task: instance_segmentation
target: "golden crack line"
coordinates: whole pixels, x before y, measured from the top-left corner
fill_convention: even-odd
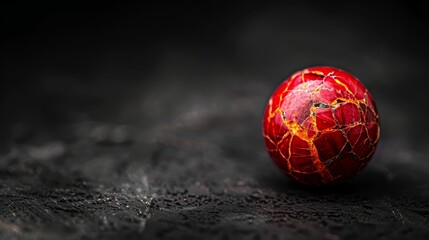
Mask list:
[[[320,76],[325,76],[323,72],[315,70],[311,70],[313,71],[310,71],[310,73]]]
[[[290,162],[289,158],[290,160],[290,154],[288,158],[286,158],[286,156],[281,152],[283,151],[279,151],[281,150],[276,146],[277,150],[279,153],[283,158],[284,159],[285,159],[287,166],[287,167],[289,174],[292,169]],[[289,144],[290,146],[290,143]]]
[[[314,139],[318,136],[319,136],[319,132],[317,126],[317,122],[316,118],[315,109],[316,108],[313,104],[310,109],[310,116],[312,120],[314,127],[315,134],[310,138],[308,138],[308,133],[306,134],[306,138],[309,145],[310,151],[312,152],[313,160],[312,158],[313,164],[316,168],[317,172],[322,176],[323,181],[325,181],[329,182],[333,180],[333,177],[329,170],[328,170],[326,165],[320,160],[319,154],[317,148],[314,143]],[[314,71],[315,74],[323,75],[324,77],[322,81],[322,84],[317,87],[314,92],[311,96],[311,100],[314,101],[314,94],[319,91],[320,91],[323,85],[324,85],[324,81],[326,77],[323,73],[318,71]]]
[[[287,133],[283,135],[279,142],[276,144],[274,145],[277,147],[282,144],[282,143],[284,140],[285,139],[290,135],[290,132],[287,132]]]
[[[318,93],[321,89],[323,84],[322,82],[322,84],[316,87],[311,93],[312,96],[314,96],[314,94]]]
[[[377,135],[375,140],[373,141],[375,142],[371,141],[371,140],[367,126],[365,124],[364,127],[366,132],[369,140],[370,140],[371,144],[375,145],[378,141],[379,140],[380,128],[378,125],[379,124],[375,124],[377,125]]]
[[[289,87],[294,78],[293,76],[292,78],[290,78],[284,91],[282,92],[284,93],[288,91],[289,89]]]
[[[368,109],[370,109],[373,115],[374,115],[377,120],[379,119],[379,116],[375,109],[367,105],[366,105]]]
[[[322,178],[325,182],[329,182],[333,180],[333,177],[329,170],[327,169],[326,165],[321,162],[323,161],[321,161],[316,147],[312,141],[309,142],[309,146],[313,156],[314,156],[313,160],[313,164],[314,164],[317,170],[322,177]]]
[[[334,78],[334,81],[338,84],[344,87],[348,93],[349,92],[352,96],[355,96],[355,94],[353,94],[350,90],[347,85],[346,85],[342,82],[336,78]]]
[[[273,111],[269,113],[269,118],[270,120],[275,117],[275,115],[279,112],[281,112],[281,108],[279,107],[277,108]]]
[[[358,101],[354,100],[345,98],[337,98],[329,104],[326,104],[331,107],[331,108],[335,106],[335,105],[347,103],[351,103],[355,105],[359,105],[357,104],[361,102],[357,100]],[[337,102],[340,101],[342,102]]]
[[[336,107],[336,105],[340,105],[346,103],[350,103],[354,105],[358,108],[360,115],[361,119],[362,120],[358,122],[364,123],[364,119],[362,114],[363,110],[361,106],[360,107],[360,103],[365,104],[363,105],[367,106],[367,109],[370,109],[373,113],[376,119],[376,121],[374,122],[378,123],[378,115],[375,111],[375,110],[368,106],[364,100],[360,100],[356,99],[354,100],[342,98],[336,98],[331,104],[327,104],[331,109],[335,109]],[[338,103],[339,100],[343,102]],[[336,123],[338,124],[337,120]],[[372,123],[372,120],[371,122],[368,123]],[[366,118],[366,113],[365,116]]]
[[[344,138],[346,139],[346,142],[340,150],[340,153],[343,152],[347,145],[347,143],[351,145],[350,141],[349,141],[348,137]]]
[[[305,80],[305,74],[309,73],[309,71],[307,70],[303,71],[302,70],[301,76],[301,80],[304,85],[305,89],[307,93],[311,93],[309,91],[309,88],[306,81]]]
[[[314,94],[320,91],[322,87],[327,76],[322,72],[321,71],[317,71],[313,70],[314,71],[310,71],[310,73],[315,75],[322,76],[323,76],[322,83],[314,89],[311,93],[312,97],[314,97]],[[313,98],[312,99],[313,101]]]
[[[314,113],[314,109],[315,107],[313,104],[310,109],[310,116],[314,125],[315,130],[314,128],[315,134],[310,138],[308,138],[308,133],[306,133],[306,141],[308,142],[311,153],[312,151],[313,160],[312,158],[313,164],[316,168],[317,172],[322,176],[323,181],[325,181],[329,182],[333,180],[333,177],[329,170],[328,170],[326,166],[320,159],[318,151],[314,143],[314,139],[319,135],[319,132],[317,128],[316,117]],[[322,84],[318,86],[319,87],[315,89],[314,93],[319,92],[324,84],[324,82],[326,75],[322,81]],[[314,101],[314,94],[311,95],[311,100]],[[318,74],[323,75],[323,72]]]
[[[311,124],[314,126],[314,129],[316,133],[313,135],[316,136],[319,132],[317,126],[317,119],[315,110],[316,108],[313,103],[313,105],[310,109],[310,117],[312,120]]]
[[[285,94],[289,91],[289,87],[294,78],[295,77],[291,77],[288,81],[287,79],[287,83],[286,87],[280,95],[279,99],[279,103],[281,103],[283,100]]]
[[[352,146],[352,145],[349,140],[347,135],[343,129],[341,131],[343,136],[348,144],[351,146]],[[350,153],[354,155],[354,156],[358,158],[359,161],[361,161],[361,159],[354,151],[354,147],[352,147],[350,151]],[[359,136],[360,139],[361,135],[361,133]]]
[[[288,164],[289,171],[292,171],[292,167],[290,163],[290,158],[292,154],[291,151],[292,142],[294,135],[292,135],[289,143],[288,150],[289,157],[287,158],[286,159],[286,160]]]
[[[337,126],[341,126],[340,125],[336,117],[335,118],[334,110],[331,106],[331,113],[333,118],[335,122],[336,127]],[[348,138],[347,134],[346,134],[344,129],[340,129],[341,132],[347,143],[351,145],[351,144]],[[351,153],[356,156],[357,156],[353,151],[353,149],[351,149],[350,153]],[[336,101],[339,99],[334,100]],[[326,131],[326,130],[327,129],[323,130]],[[342,146],[345,147],[345,146],[346,145]],[[351,102],[353,102],[352,100]],[[348,125],[347,127],[349,127]]]
[[[370,135],[368,129],[366,125],[364,125],[363,128],[364,128],[367,135],[367,139],[369,140],[371,144],[373,144],[376,142],[373,143],[371,140]]]
[[[370,153],[366,155],[365,158],[369,160],[369,159],[375,152],[376,148],[374,147],[373,146],[371,152],[368,152]]]
[[[318,135],[318,131],[316,129],[316,134],[310,138],[308,137],[308,133],[297,123],[294,121],[289,121],[283,116],[285,116],[283,110],[279,109],[282,113],[283,118],[283,122],[289,130],[292,136],[289,147],[289,157],[291,157],[291,147],[292,141],[294,136],[297,136],[308,143],[310,152],[311,152],[313,157],[312,160],[313,164],[316,168],[319,174],[322,176],[323,180],[328,182],[332,180],[334,178],[326,167],[321,161],[316,147],[313,142],[314,138]]]
[[[352,148],[352,151],[356,146],[356,145],[362,136],[362,130],[360,134],[359,135],[359,136],[356,141],[355,144],[352,145],[350,144]],[[365,125],[366,124],[357,124],[354,126],[362,125],[362,127],[366,128]],[[369,137],[368,131],[367,134]],[[348,138],[347,139],[348,141]]]
[[[359,125],[372,124],[378,124],[378,122],[377,121],[365,122],[359,121],[357,121],[353,123],[348,125],[345,125],[344,128],[350,128],[355,127]],[[324,132],[340,130],[340,129],[336,127],[338,126],[334,126],[334,127],[327,128],[320,131],[316,131],[316,134],[315,135],[320,132]]]
[[[288,168],[290,174],[291,169],[291,165],[289,160],[290,158],[290,153],[291,143],[292,141],[289,142],[289,156],[287,159],[279,148],[279,146],[290,133],[288,131],[287,133],[283,135],[282,139],[276,144],[269,138],[270,140],[276,148],[276,149],[279,153],[286,161]],[[284,119],[284,113],[279,106],[274,112],[270,113],[269,119],[273,118],[279,111],[281,114],[282,119]]]
[[[371,141],[370,141],[369,137],[365,139],[363,143],[364,146],[366,143],[369,143],[372,147],[373,145]]]
[[[265,134],[264,133],[264,137],[268,139],[269,141],[270,142],[274,145],[272,146],[276,146],[276,142],[275,144],[274,142],[270,137],[269,135]]]

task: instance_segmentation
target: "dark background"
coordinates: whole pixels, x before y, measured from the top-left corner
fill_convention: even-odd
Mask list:
[[[0,6],[1,25],[0,42],[1,80],[0,95],[0,239],[178,239],[182,238],[231,239],[366,239],[370,238],[405,239],[421,239],[429,234],[429,141],[427,137],[427,77],[428,55],[427,38],[429,34],[427,9],[415,2],[379,4],[358,1],[324,2],[195,1],[138,3],[92,3],[75,1],[49,2],[20,1]],[[271,93],[283,80],[296,71],[315,65],[329,65],[341,68],[357,76],[371,92],[377,105],[381,121],[381,138],[376,154],[364,171],[347,183],[319,188],[304,187],[293,182],[275,169],[265,150],[261,133],[262,113]]]

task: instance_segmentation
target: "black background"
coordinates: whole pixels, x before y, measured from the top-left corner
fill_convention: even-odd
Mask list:
[[[0,168],[1,206],[0,237],[21,239],[94,238],[193,238],[325,238],[330,239],[379,237],[416,239],[428,233],[428,184],[427,95],[428,38],[427,9],[415,2],[379,4],[359,1],[321,2],[195,1],[135,3],[62,1],[56,3],[25,1],[1,4],[0,59],[1,63]],[[294,183],[275,169],[265,151],[261,135],[262,112],[270,95],[283,80],[296,71],[315,65],[329,65],[341,68],[357,76],[371,92],[377,105],[381,121],[381,139],[375,156],[367,168],[348,183],[326,188],[308,188]]]

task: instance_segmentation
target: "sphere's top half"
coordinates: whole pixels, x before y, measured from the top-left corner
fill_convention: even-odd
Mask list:
[[[298,71],[281,83],[271,96],[266,107],[263,120],[263,135],[267,150],[275,164],[282,172],[299,182],[308,185],[323,185],[345,181],[359,173],[368,163],[375,152],[380,136],[379,116],[373,99],[367,88],[353,75],[343,70],[328,66],[316,66]]]

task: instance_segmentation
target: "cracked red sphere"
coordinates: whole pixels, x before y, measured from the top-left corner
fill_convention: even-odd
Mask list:
[[[375,104],[368,90],[356,77],[340,69],[327,66],[319,66],[305,69],[294,74],[285,81],[274,91],[266,107],[263,122],[263,134],[267,150],[277,167],[284,173],[301,183],[309,185],[322,185],[344,181],[354,176],[364,168],[375,152],[380,134],[379,118]]]

